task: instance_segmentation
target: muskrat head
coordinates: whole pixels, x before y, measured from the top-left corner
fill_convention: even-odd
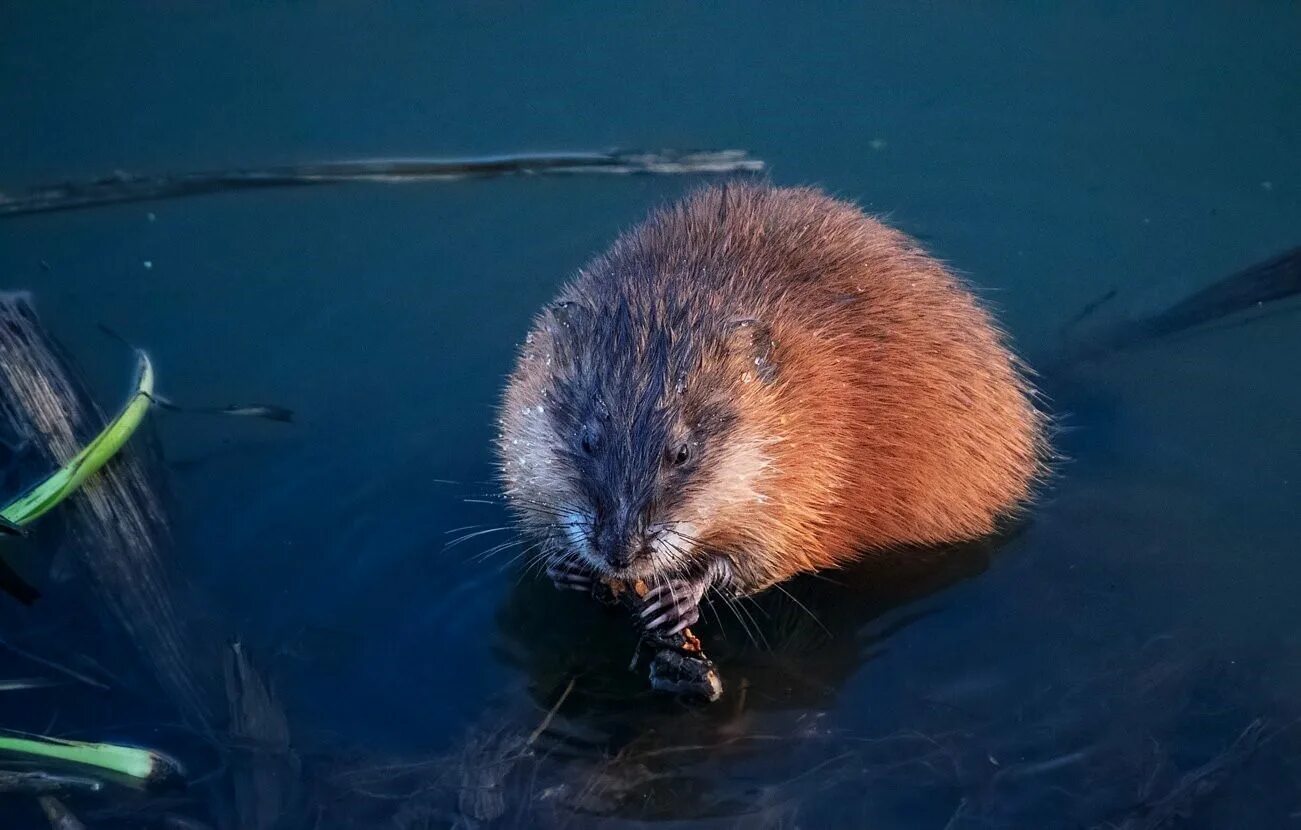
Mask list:
[[[769,461],[762,448],[773,439],[756,432],[754,396],[770,395],[775,368],[769,328],[753,319],[709,320],[702,311],[656,303],[640,309],[623,299],[600,306],[575,299],[559,301],[541,315],[524,349],[506,394],[499,447],[505,492],[525,528],[541,538],[545,556],[564,557],[610,577],[641,578],[687,572],[706,563],[710,555],[727,555],[713,544],[720,515],[732,523],[763,498],[762,478]]]

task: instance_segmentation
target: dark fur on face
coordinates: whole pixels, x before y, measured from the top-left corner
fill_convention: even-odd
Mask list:
[[[641,292],[635,265],[608,283],[613,291],[557,302],[549,312],[556,322],[550,383],[557,403],[547,413],[565,459],[567,487],[581,498],[590,523],[582,529],[594,555],[608,568],[621,572],[653,556],[652,543],[705,480],[713,458],[727,443],[736,418],[734,406],[722,391],[735,326],[709,318],[708,309],[692,306],[691,297],[654,299]]]

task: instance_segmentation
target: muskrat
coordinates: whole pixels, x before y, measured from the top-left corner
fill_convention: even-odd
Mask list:
[[[750,594],[801,573],[845,565],[870,552],[955,542],[990,535],[998,521],[1027,503],[1046,466],[1046,423],[1025,370],[988,313],[959,279],[904,234],[817,190],[735,183],[698,190],[679,203],[655,212],[587,265],[534,320],[504,395],[497,443],[504,494],[526,533],[540,546],[556,586],[588,589],[594,578],[644,581],[652,587],[641,621],[648,629],[672,634],[697,621],[699,603],[711,587],[725,596]]]

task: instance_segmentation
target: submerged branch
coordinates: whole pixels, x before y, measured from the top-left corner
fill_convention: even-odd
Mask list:
[[[46,795],[39,798],[39,802],[52,830],[85,830],[85,825],[74,815],[70,809],[55,797]]]
[[[104,785],[97,779],[79,776],[67,775],[44,771],[22,771],[0,770],[0,793],[22,793],[36,795],[77,791],[86,792],[99,792]]]
[[[1121,830],[1158,830],[1172,826],[1179,820],[1191,817],[1196,806],[1212,794],[1233,775],[1239,773],[1251,759],[1255,752],[1270,736],[1267,721],[1256,719],[1250,723],[1220,755],[1182,776],[1163,797],[1145,804],[1118,826]]]
[[[1229,315],[1262,307],[1266,304],[1289,298],[1301,293],[1301,246],[1234,273],[1193,294],[1175,305],[1143,322],[1141,334],[1154,337],[1166,337],[1211,322]]]
[[[1093,359],[1188,332],[1204,330],[1210,325],[1235,316],[1255,312],[1301,295],[1301,247],[1297,247],[1237,271],[1199,290],[1160,312],[1140,319],[1118,324],[1086,337],[1068,348],[1065,360]],[[1068,333],[1102,306],[1116,297],[1118,290],[1112,289],[1100,298],[1088,304],[1063,327],[1063,334]]]
[[[156,200],[229,191],[355,182],[386,183],[435,181],[527,175],[567,175],[584,174],[637,175],[721,174],[764,171],[765,163],[742,150],[725,150],[640,152],[615,150],[608,152],[546,153],[456,158],[364,159],[234,170],[155,175],[120,172],[93,181],[34,187],[22,195],[8,196],[0,192],[0,217],[91,207],[117,203]]]

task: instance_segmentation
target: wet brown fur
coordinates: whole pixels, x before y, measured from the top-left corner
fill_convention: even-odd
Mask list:
[[[574,496],[572,431],[582,418],[554,414],[584,382],[606,396],[620,383],[638,384],[641,365],[665,375],[665,390],[644,392],[668,398],[672,380],[685,371],[687,385],[703,396],[679,421],[694,419],[707,445],[700,469],[666,509],[693,531],[690,555],[719,554],[730,563],[736,588],[752,592],[797,574],[845,564],[872,550],[952,542],[990,534],[997,519],[1025,504],[1044,469],[1046,420],[1033,403],[1033,389],[990,315],[956,277],[905,235],[816,190],[733,184],[702,189],[625,233],[561,292],[562,308],[540,314],[506,391],[499,442],[505,490],[525,524],[540,537],[555,539],[555,508]],[[587,346],[622,313],[630,345]],[[567,371],[607,374],[606,385],[562,374]],[[620,367],[605,366],[603,351],[627,352]],[[576,304],[584,312],[577,324],[563,312]]]

